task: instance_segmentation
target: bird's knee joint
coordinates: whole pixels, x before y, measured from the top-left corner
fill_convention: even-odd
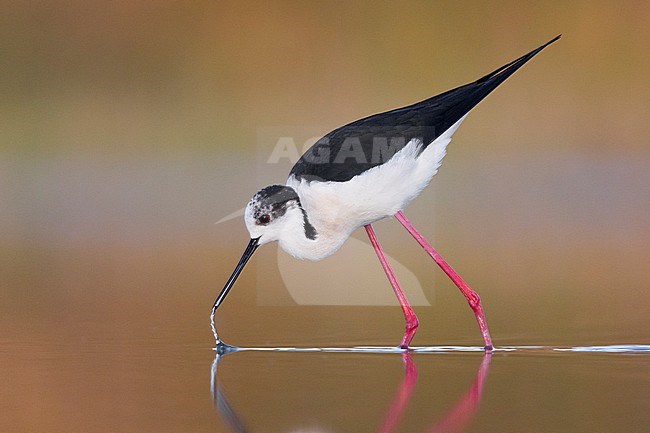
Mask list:
[[[407,332],[414,331],[418,328],[419,324],[417,317],[413,317],[413,318],[407,321],[406,326],[406,330]]]
[[[480,306],[481,304],[480,296],[477,294],[475,293],[467,299],[468,303],[472,309],[474,309]]]

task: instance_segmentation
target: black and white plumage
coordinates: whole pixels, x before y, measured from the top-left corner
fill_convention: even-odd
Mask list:
[[[448,91],[414,104],[361,119],[336,129],[319,139],[300,159],[292,169],[285,185],[274,185],[264,188],[254,195],[245,210],[245,222],[251,237],[249,245],[236,268],[214,304],[212,314],[225,297],[244,266],[257,247],[276,240],[286,252],[299,259],[319,260],[336,252],[355,229],[365,226],[373,241],[370,224],[385,217],[396,215],[400,221],[417,238],[401,211],[424,189],[437,172],[453,134],[471,110],[499,85],[544,48],[557,40],[558,36],[545,44],[473,82]],[[468,293],[459,285],[472,305],[469,292],[477,296],[470,288]],[[486,347],[491,345],[489,334],[484,333]],[[483,326],[477,312],[477,319],[483,331]],[[373,243],[379,255],[382,250]]]
[[[545,47],[557,40],[558,36],[540,47],[471,83],[453,89],[411,105],[366,117],[331,131],[315,143],[299,160],[289,173],[297,179],[342,182],[347,181],[373,167],[388,162],[382,158],[378,159],[377,143],[379,139],[387,138],[399,142],[402,146],[414,139],[419,140],[425,148],[464,116],[499,85]],[[340,159],[335,163],[336,156],[350,148],[351,154],[355,153],[354,146],[360,146],[364,157]]]

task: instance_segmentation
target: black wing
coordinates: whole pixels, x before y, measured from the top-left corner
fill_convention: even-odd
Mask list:
[[[375,166],[382,164],[414,138],[421,140],[425,147],[448,129],[518,69],[548,45],[558,40],[560,35],[525,55],[505,65],[474,82],[451,90],[414,104],[361,119],[336,129],[321,138],[302,156],[289,173],[298,179],[341,182],[349,180],[353,177]]]

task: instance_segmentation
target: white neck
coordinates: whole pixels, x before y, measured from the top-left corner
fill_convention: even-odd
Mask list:
[[[302,209],[295,207],[286,213],[282,234],[278,240],[280,247],[286,252],[292,256],[299,259],[314,260],[320,260],[332,254],[338,250],[349,236],[351,232],[354,228],[336,227],[328,227],[329,224],[324,224],[323,220],[313,213],[307,215],[308,220],[315,230],[315,238],[310,240],[305,230],[305,221]]]

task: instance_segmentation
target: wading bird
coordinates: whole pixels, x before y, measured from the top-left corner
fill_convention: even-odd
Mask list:
[[[411,224],[402,211],[428,184],[438,170],[452,136],[471,109],[518,69],[548,45],[561,37],[557,36],[542,46],[475,81],[414,104],[361,119],[334,130],[317,141],[298,161],[291,170],[286,185],[270,185],[255,193],[245,209],[244,219],[251,238],[239,262],[213,304],[211,322],[217,345],[221,344],[214,325],[214,315],[253,253],[261,245],[277,240],[284,251],[298,259],[320,260],[336,252],[353,231],[363,226],[403,310],[407,322],[400,348],[408,348],[418,326],[418,320],[387,261],[371,223],[393,215],[459,288],[474,312],[487,350],[492,350],[492,342],[479,296],[464,281]]]

